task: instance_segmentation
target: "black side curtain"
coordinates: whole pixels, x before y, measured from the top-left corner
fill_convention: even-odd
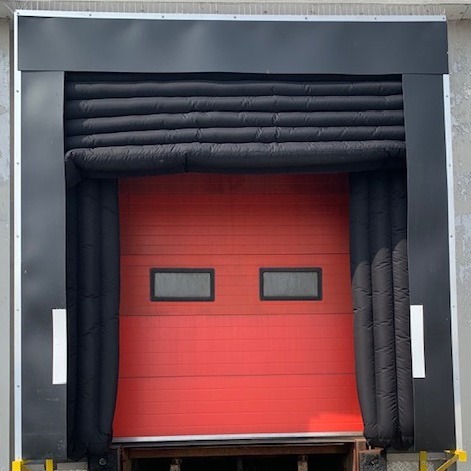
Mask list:
[[[354,328],[357,384],[360,402],[365,428],[365,436],[371,445],[405,450],[413,444],[414,418],[412,386],[407,244],[407,210],[406,173],[402,171],[379,171],[350,174],[350,232],[352,287],[354,308]]]
[[[119,218],[116,177],[186,172],[227,173],[252,173],[355,172],[351,178],[351,246],[354,304],[357,381],[366,435],[371,444],[404,448],[412,443],[413,427],[409,333],[406,237],[405,146],[402,87],[399,77],[291,76],[220,74],[149,75],[143,74],[89,74],[75,73],[66,75],[65,114],[65,153],[67,186],[67,301],[69,318],[68,423],[69,456],[74,459],[106,453],[112,438],[112,424],[116,398],[118,367],[119,255]]]
[[[117,182],[113,180],[97,180],[87,179],[67,192],[67,272],[68,350],[68,457],[78,460],[86,454],[99,455],[106,452],[112,440],[112,426],[116,397],[118,374],[118,358],[119,328],[118,323],[120,268],[119,223]]]

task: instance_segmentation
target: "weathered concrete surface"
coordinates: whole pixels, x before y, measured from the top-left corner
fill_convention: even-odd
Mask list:
[[[389,453],[387,456],[387,471],[419,471],[419,453]],[[443,453],[427,453],[427,471],[435,471],[446,461],[446,455]]]
[[[10,29],[7,20],[0,20],[0,27],[0,471],[7,471],[10,466],[10,324],[10,196],[9,178],[10,172],[10,69]]]
[[[471,20],[449,22],[449,57],[451,92],[453,152],[454,159],[456,247],[458,310],[460,369],[464,449],[471,452],[471,369],[470,365],[471,351]],[[471,470],[471,462],[459,465],[460,471]]]

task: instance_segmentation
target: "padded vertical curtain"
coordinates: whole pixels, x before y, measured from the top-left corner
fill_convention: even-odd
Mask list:
[[[407,200],[405,171],[379,171],[350,174],[350,222],[352,287],[354,307],[354,327],[357,383],[361,408],[365,426],[365,436],[372,445],[406,450],[413,442],[413,408],[407,254]]]
[[[112,440],[112,426],[117,390],[119,332],[118,327],[120,264],[118,199],[117,182],[113,180],[97,180],[87,179],[67,192],[67,298],[68,320],[68,450],[70,458],[79,459],[86,453],[99,455],[107,450]]]
[[[111,441],[113,413],[116,397],[118,358],[119,252],[119,228],[116,177],[187,172],[260,173],[353,172],[351,179],[351,244],[354,305],[357,379],[366,437],[374,445],[404,448],[412,444],[413,424],[410,354],[406,238],[406,199],[404,177],[405,157],[405,147],[402,87],[400,77],[290,76],[222,74],[188,74],[172,75],[75,73],[67,75],[65,101],[65,155],[68,190],[67,213],[67,300],[69,316],[68,447],[71,458],[105,453]]]

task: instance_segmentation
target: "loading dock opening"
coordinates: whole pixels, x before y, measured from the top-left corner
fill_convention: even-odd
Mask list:
[[[214,445],[186,446],[182,444],[171,447],[141,447],[137,446],[122,449],[122,459],[123,471],[147,471],[151,469],[158,471],[197,471],[218,470],[222,469],[232,471],[307,471],[311,470],[330,471],[358,471],[362,457],[367,453],[365,440],[319,440],[317,444],[297,443],[287,441],[262,445],[248,442],[237,445],[220,444]],[[375,453],[371,456],[379,462],[381,458]]]

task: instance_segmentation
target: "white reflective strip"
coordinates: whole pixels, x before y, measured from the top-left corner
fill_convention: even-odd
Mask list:
[[[53,354],[52,377],[52,384],[67,384],[67,326],[66,309],[52,309],[53,333]]]
[[[412,364],[412,372],[413,378],[425,378],[425,355],[424,334],[423,305],[411,305],[410,313],[411,331],[411,342]]]

